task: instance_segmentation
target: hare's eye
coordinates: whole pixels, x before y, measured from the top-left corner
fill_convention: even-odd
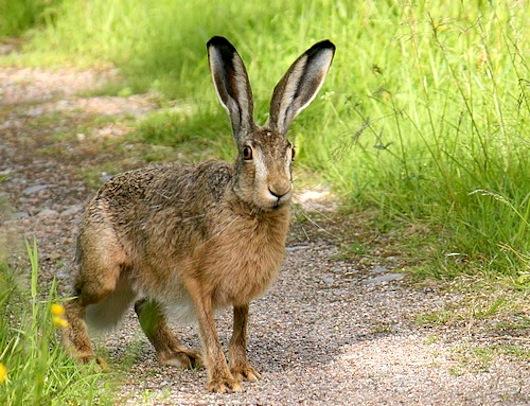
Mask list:
[[[292,153],[291,160],[294,160],[295,158],[295,149],[296,148],[292,147]]]
[[[246,160],[252,160],[252,151],[251,147],[247,146],[245,146],[243,150],[243,158]]]

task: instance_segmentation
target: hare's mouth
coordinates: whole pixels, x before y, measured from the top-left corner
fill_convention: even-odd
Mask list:
[[[274,202],[272,204],[271,208],[274,210],[281,208],[289,204],[290,200],[290,194],[280,197]]]
[[[289,202],[291,195],[291,188],[282,192],[278,193],[277,191],[273,190],[269,187],[268,188],[268,197],[270,202],[271,200],[271,206],[275,209],[281,207],[287,203]]]
[[[289,203],[290,199],[289,197],[285,197],[285,198],[278,199],[274,205],[274,208],[278,208],[283,206]]]
[[[289,205],[290,199],[290,198],[286,196],[285,198],[278,199],[274,201],[267,200],[263,200],[254,202],[254,204],[262,210],[267,211],[275,211],[285,207]]]

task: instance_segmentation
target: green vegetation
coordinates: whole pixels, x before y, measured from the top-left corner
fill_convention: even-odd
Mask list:
[[[505,332],[520,335],[530,332],[530,309],[528,303],[528,294],[524,292],[514,292],[510,289],[500,290],[497,286],[495,293],[484,286],[476,285],[474,295],[470,292],[461,299],[455,302],[446,304],[441,308],[426,312],[420,313],[415,316],[415,322],[418,326],[427,327],[435,327],[473,324],[482,321],[481,325],[496,333]],[[457,289],[462,292],[460,285]]]
[[[330,38],[337,44],[336,58],[327,82],[314,104],[298,118],[290,134],[297,142],[299,165],[331,183],[352,210],[376,209],[382,222],[396,226],[419,225],[429,235],[427,247],[416,247],[417,251],[429,250],[431,261],[418,273],[428,276],[446,277],[465,272],[495,275],[511,280],[518,288],[527,289],[530,284],[530,160],[528,134],[530,115],[529,68],[524,49],[530,40],[529,2],[487,2],[403,1],[353,2],[323,0],[250,2],[222,0],[214,3],[205,1],[137,0],[94,1],[64,0],[56,13],[58,17],[28,43],[23,55],[4,57],[4,63],[46,64],[90,64],[113,63],[123,71],[125,82],[110,91],[126,94],[153,90],[190,108],[182,109],[167,107],[139,126],[137,135],[152,143],[170,145],[187,151],[194,145],[207,156],[231,157],[232,152],[227,118],[215,99],[207,69],[205,43],[212,34],[226,35],[234,42],[246,61],[257,101],[257,121],[265,122],[269,95],[280,76],[299,53],[319,39]]]
[[[38,261],[36,245],[27,249],[31,262],[31,280],[28,286],[24,286],[26,281],[20,281],[13,272],[0,263],[0,405],[55,405],[74,404],[79,405],[112,404],[108,379],[104,379],[95,365],[80,367],[66,354],[60,344],[57,329],[65,326],[60,315],[63,306],[51,303],[56,301],[55,286],[53,282],[47,296],[38,291]]]
[[[0,0],[0,36],[14,36],[23,34],[27,30],[38,24],[49,24],[53,23],[56,11],[62,0]]]
[[[526,362],[530,361],[530,351],[525,347],[516,345],[498,344],[493,344],[482,346],[458,346],[453,349],[452,359],[456,363],[448,370],[452,375],[459,376],[470,372],[474,373],[481,372],[487,372],[495,360],[500,357],[504,357],[512,359]]]

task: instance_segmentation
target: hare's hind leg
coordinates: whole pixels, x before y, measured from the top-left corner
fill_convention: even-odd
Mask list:
[[[109,296],[115,289],[123,267],[125,257],[122,250],[111,233],[100,233],[97,238],[90,239],[86,232],[79,240],[79,273],[75,281],[74,290],[76,297],[65,304],[66,316],[70,327],[64,330],[63,338],[66,346],[74,357],[85,362],[95,357],[85,321],[87,306],[97,304]]]
[[[155,349],[159,360],[163,364],[180,366],[184,368],[195,368],[201,365],[199,353],[185,347],[171,331],[167,323],[165,314],[161,305],[153,299],[143,299],[135,302],[135,309],[142,329]]]
[[[66,316],[70,326],[65,330],[63,335],[66,346],[73,356],[83,362],[87,362],[93,358],[94,354],[91,342],[89,337],[85,320],[87,306],[99,303],[107,297],[114,289],[118,277],[110,276],[119,271],[119,267],[115,270],[109,270],[109,277],[99,283],[92,282],[87,284],[80,281],[76,283],[75,292],[77,296],[72,300],[65,304]]]

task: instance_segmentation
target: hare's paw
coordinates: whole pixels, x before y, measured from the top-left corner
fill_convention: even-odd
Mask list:
[[[79,362],[83,364],[95,363],[101,372],[109,372],[110,368],[107,362],[103,357],[97,356],[92,352],[86,352],[82,353],[78,353],[74,355],[75,359]]]
[[[111,371],[107,362],[104,358],[97,356],[93,358],[102,372],[106,372]]]
[[[221,375],[212,377],[209,381],[207,387],[210,392],[224,393],[231,392],[238,392],[243,391],[240,382],[235,379],[231,374],[227,373],[226,375]]]
[[[174,351],[161,352],[158,356],[161,364],[175,366],[180,367],[186,369],[192,369],[199,368],[203,366],[199,352],[192,350],[184,350]]]
[[[248,363],[238,364],[231,367],[231,372],[234,378],[239,382],[245,380],[251,382],[255,382],[261,378],[261,375]]]

